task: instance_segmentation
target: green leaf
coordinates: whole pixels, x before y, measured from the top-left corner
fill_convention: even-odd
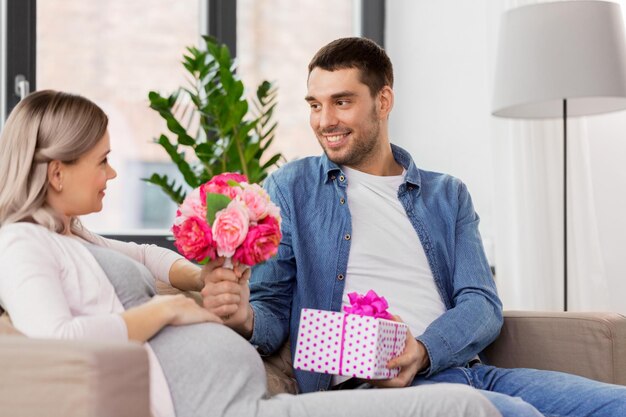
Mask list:
[[[269,128],[264,130],[264,131],[261,135],[260,140],[262,141],[267,137],[273,133],[277,126],[277,122],[276,122]]]
[[[207,193],[206,197],[207,209],[207,215],[206,217],[208,224],[212,225],[215,219],[216,213],[221,210],[227,207],[231,200],[229,197],[221,194],[213,193]]]
[[[255,158],[258,151],[260,147],[260,144],[261,143],[258,142],[250,144],[245,148],[244,153],[244,154],[246,162],[249,162]]]
[[[211,159],[216,154],[215,149],[215,143],[206,142],[196,146],[194,150],[198,158],[203,161],[207,161]]]
[[[168,102],[167,98],[161,96],[158,92],[152,91],[150,91],[148,95],[149,100],[152,108],[161,108],[166,107]]]
[[[266,163],[261,166],[261,169],[265,170],[270,167],[277,164],[277,162],[281,159],[282,155],[279,153],[270,158]]]
[[[243,83],[238,80],[233,83],[232,88],[231,97],[235,100],[240,100],[243,95],[245,89]]]
[[[258,166],[259,165],[255,166],[251,166],[248,174],[250,183],[259,183],[262,172]]]
[[[183,134],[179,134],[177,138],[178,142],[180,145],[189,146],[194,146],[197,142],[191,137],[187,134],[185,133]]]
[[[161,135],[158,140],[158,142],[166,151],[170,157],[172,161],[176,164],[179,170],[183,176],[186,182],[193,188],[194,188],[200,185],[196,176],[189,164],[185,160],[182,155],[178,153],[176,145],[173,145],[165,135]]]
[[[215,38],[208,36],[204,36],[206,48],[208,52],[209,53],[213,56],[215,57],[219,56],[219,49],[217,41]]]
[[[178,120],[177,120],[172,116],[167,118],[167,126],[170,131],[175,134],[179,137],[179,144],[182,137],[184,141],[188,143],[190,142],[194,142],[193,138],[191,138],[183,127]]]
[[[266,138],[263,144],[260,148],[260,152],[262,153],[266,151],[271,145],[275,138],[273,135],[267,138]]]
[[[217,56],[220,63],[224,68],[228,68],[230,72],[233,62],[231,58],[230,52],[228,47],[224,44],[223,44],[220,49],[219,51],[219,55],[215,55]]]
[[[232,89],[235,82],[232,74],[228,68],[221,67],[219,73],[220,79],[222,83],[223,89],[224,91],[229,92],[228,96],[231,101],[234,101],[232,95]]]
[[[228,181],[227,179],[227,184],[231,186],[232,187],[237,187],[242,188],[241,184],[236,181],[229,179]]]
[[[211,175],[206,171],[205,171],[200,174],[200,181],[201,183],[205,183],[209,181],[213,176]]]
[[[256,95],[259,102],[263,103],[264,99],[268,96],[268,94],[272,87],[271,83],[267,81],[264,81],[258,86]]]
[[[160,175],[155,173],[149,178],[142,178],[141,180],[158,186],[176,203],[180,205],[183,201],[186,195],[182,190],[182,186],[175,188],[176,183],[174,179],[169,183],[167,175]]]
[[[228,117],[228,124],[226,125],[229,130],[235,127],[244,123],[243,120],[248,110],[248,105],[247,101],[238,101],[230,110]]]
[[[273,114],[274,111],[277,104],[278,103],[268,103],[268,107],[264,109],[259,117],[260,121],[260,123],[262,126],[266,125]]]

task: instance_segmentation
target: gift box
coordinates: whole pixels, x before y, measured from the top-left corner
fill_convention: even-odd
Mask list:
[[[399,368],[386,369],[388,361],[398,356],[404,349],[407,331],[406,324],[385,319],[361,315],[304,308],[301,312],[294,362],[294,369],[369,379],[388,379],[397,376]]]

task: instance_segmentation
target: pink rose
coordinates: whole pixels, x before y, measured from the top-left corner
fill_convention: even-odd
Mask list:
[[[233,199],[241,193],[242,189],[239,187],[234,187],[228,184],[228,181],[234,181],[238,183],[247,182],[248,180],[246,176],[238,173],[223,173],[213,177],[210,181],[200,186],[200,198],[206,203],[206,194],[209,193],[223,194]]]
[[[211,184],[218,184],[227,185],[228,181],[234,181],[238,183],[244,182],[248,182],[248,178],[244,175],[239,173],[234,173],[226,172],[214,176],[208,183]]]
[[[194,217],[188,218],[179,224],[172,227],[172,231],[175,238],[175,245],[181,254],[190,260],[194,260],[200,262],[207,260],[208,258],[213,259],[216,257],[214,243],[211,230],[203,218]]]
[[[206,218],[206,194],[204,199],[201,198],[200,190],[197,188],[190,193],[186,196],[183,202],[180,206],[177,212],[177,217],[183,216],[183,220],[191,217]]]
[[[233,259],[247,265],[252,266],[267,260],[276,254],[282,237],[278,221],[273,217],[267,216],[257,225],[251,227],[244,241],[234,254]]]
[[[270,198],[266,191],[262,187],[257,184],[244,184],[242,192],[240,196],[241,200],[245,203],[251,222],[257,222],[268,216],[269,206],[271,203]]]
[[[282,223],[282,219],[280,213],[280,209],[277,205],[270,201],[269,205],[268,206],[268,216],[273,218],[278,222],[279,228]]]
[[[249,217],[247,211],[243,205],[239,200],[232,200],[226,208],[217,212],[212,228],[213,236],[217,245],[217,252],[219,256],[230,257],[234,254],[236,249],[244,240],[248,234],[249,222]]]

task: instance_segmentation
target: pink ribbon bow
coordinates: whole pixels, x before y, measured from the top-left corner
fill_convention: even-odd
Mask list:
[[[351,306],[347,306],[343,308],[344,312],[352,314],[356,314],[362,316],[368,316],[378,318],[393,320],[393,316],[386,310],[389,306],[385,298],[376,294],[373,290],[369,290],[365,296],[360,295],[355,292],[349,293],[348,296]]]

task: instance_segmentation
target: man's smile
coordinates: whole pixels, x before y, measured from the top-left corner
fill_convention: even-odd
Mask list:
[[[322,135],[330,147],[337,147],[343,144],[346,140],[349,135],[350,135],[351,131],[347,131],[345,132],[335,132],[323,134]]]

